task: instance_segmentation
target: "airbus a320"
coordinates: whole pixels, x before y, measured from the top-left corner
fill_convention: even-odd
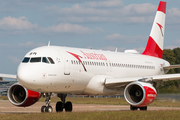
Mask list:
[[[53,110],[50,102],[51,94],[55,92],[60,99],[56,104],[56,112],[62,112],[64,108],[67,111],[72,111],[73,107],[71,102],[66,100],[67,94],[74,95],[91,95],[95,96],[102,95],[106,96],[111,95],[120,95],[124,94],[125,99],[130,105],[130,110],[147,110],[147,106],[153,102],[157,95],[156,88],[165,81],[170,80],[175,80],[180,79],[180,74],[166,74],[170,68],[179,68],[180,65],[170,65],[168,61],[162,59],[163,51],[164,32],[165,24],[166,6],[166,2],[160,1],[154,21],[150,34],[147,45],[143,53],[139,54],[136,50],[127,50],[124,52],[116,52],[98,50],[67,47],[52,46],[50,45],[36,48],[27,53],[17,69],[17,75],[0,74],[0,77],[17,79],[18,83],[13,84],[8,91],[8,100],[14,105],[20,107],[25,107],[30,106],[38,101],[42,94],[46,96],[46,101],[45,105],[41,107],[41,112],[52,112]]]

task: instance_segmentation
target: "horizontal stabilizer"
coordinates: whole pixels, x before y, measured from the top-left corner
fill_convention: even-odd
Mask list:
[[[180,64],[176,65],[172,65],[164,67],[162,68],[165,69],[171,69],[176,68],[180,68]]]

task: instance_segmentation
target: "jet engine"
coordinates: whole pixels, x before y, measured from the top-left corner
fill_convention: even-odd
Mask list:
[[[18,83],[13,84],[9,89],[8,92],[8,98],[11,103],[16,106],[22,107],[26,107],[31,105],[37,102],[41,96],[42,95],[38,92],[32,91],[25,88]]]
[[[154,101],[157,95],[157,93],[155,89],[150,83],[138,82],[133,82],[129,84],[128,84],[125,89],[124,92],[124,96],[127,102],[131,105],[137,107],[144,107],[148,105]]]

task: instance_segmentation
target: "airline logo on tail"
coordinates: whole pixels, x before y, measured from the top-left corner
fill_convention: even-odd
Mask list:
[[[162,28],[164,27],[158,23],[157,24],[159,27],[161,31],[162,35],[163,36],[164,36],[163,33]]]
[[[166,2],[162,1],[159,3],[159,7],[158,7],[156,15],[154,21],[151,31],[148,41],[146,48],[142,54],[145,55],[161,58],[162,58],[163,53],[163,49],[164,35],[165,18],[166,10]]]

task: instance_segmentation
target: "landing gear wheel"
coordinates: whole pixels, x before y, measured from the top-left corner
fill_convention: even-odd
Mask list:
[[[45,99],[46,105],[41,107],[41,111],[42,113],[46,112],[50,112],[50,114],[53,110],[51,106],[50,107],[50,102],[51,94],[53,93],[45,93],[46,101]]]
[[[53,110],[51,106],[47,106],[45,110],[47,112],[52,113]]]
[[[46,108],[46,106],[42,106],[41,108],[41,112],[44,113]]]
[[[138,109],[138,108],[131,105],[130,106],[130,110],[132,110],[133,111]]]
[[[72,103],[68,101],[67,103],[66,101],[65,108],[66,113],[67,112],[71,112],[72,110]]]
[[[62,112],[63,110],[63,103],[59,101],[59,102],[56,103],[56,112]]]
[[[147,111],[147,106],[143,107],[140,107],[140,110],[145,111]]]
[[[72,103],[70,101],[66,102],[66,100],[67,94],[63,94],[59,93],[56,95],[60,98],[62,102],[57,102],[56,105],[56,112],[60,112],[63,111],[64,108],[66,112],[71,112],[73,108]]]

